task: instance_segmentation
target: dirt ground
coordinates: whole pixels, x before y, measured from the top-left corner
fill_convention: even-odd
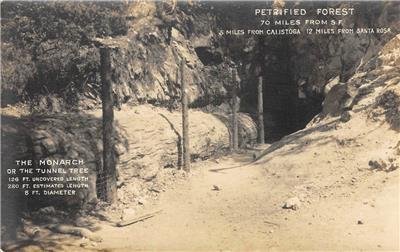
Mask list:
[[[397,149],[396,143],[399,139],[398,132],[389,129],[387,124],[369,121],[362,116],[357,116],[345,124],[333,119],[305,129],[289,136],[271,146],[260,146],[263,156],[253,164],[251,152],[195,163],[191,174],[188,179],[179,181],[171,188],[161,195],[160,199],[145,206],[141,213],[162,209],[164,211],[150,219],[125,227],[114,227],[106,223],[99,223],[100,229],[95,233],[103,238],[102,242],[86,246],[87,249],[118,251],[151,250],[191,250],[195,251],[226,250],[240,250],[249,251],[270,249],[275,250],[399,250],[399,169],[389,172],[372,170],[368,164],[372,160],[379,159],[387,160]],[[282,208],[284,201],[292,197],[298,197],[301,203],[297,210]]]
[[[216,169],[236,167],[222,172],[212,172],[204,169],[195,171],[196,175],[188,181],[178,185],[163,195],[159,201],[147,209],[163,209],[162,213],[150,219],[122,228],[105,225],[96,233],[105,239],[98,245],[97,249],[110,249],[114,251],[153,250],[246,250],[283,249],[341,250],[345,249],[358,250],[398,250],[399,246],[398,233],[399,229],[398,172],[387,178],[386,174],[374,174],[371,179],[358,188],[357,192],[342,195],[344,188],[331,187],[323,192],[328,196],[320,198],[314,195],[296,211],[281,209],[282,203],[292,188],[293,184],[284,184],[280,179],[256,166],[248,166],[234,167],[246,162],[247,156],[239,155],[232,158],[222,159],[220,165],[212,162],[202,163],[208,168]],[[284,170],[280,176],[288,176]],[[212,190],[215,184],[220,190]],[[364,224],[356,224],[360,219]]]
[[[300,131],[270,146],[258,146],[264,155],[258,161],[253,162],[252,151],[194,163],[191,174],[185,179],[179,180],[156,200],[148,202],[135,216],[162,209],[162,212],[149,219],[124,227],[116,227],[107,222],[98,221],[96,235],[102,238],[102,242],[92,242],[88,240],[64,235],[53,236],[51,244],[56,245],[54,250],[50,246],[48,251],[135,251],[141,250],[196,251],[237,250],[244,251],[284,250],[374,250],[399,251],[399,169],[389,172],[371,170],[368,164],[369,160],[380,157],[384,159],[399,147],[393,144],[398,138],[398,133],[389,129],[386,124],[369,123],[364,119],[354,119],[349,123],[329,122]],[[282,208],[284,201],[295,196],[302,202],[297,210]],[[28,246],[18,251],[41,251],[33,246]],[[360,125],[355,136],[354,125]]]
[[[161,195],[160,199],[150,203],[139,214],[159,210],[164,210],[152,218],[124,227],[115,227],[106,222],[99,222],[96,234],[104,240],[98,243],[92,243],[85,239],[70,239],[64,236],[59,237],[57,251],[133,251],[144,250],[159,251],[163,250],[174,251],[205,251],[228,250],[253,251],[276,250],[371,250],[399,251],[399,170],[389,173],[382,172],[360,171],[355,167],[349,167],[349,170],[356,169],[359,176],[355,177],[342,169],[344,179],[329,184],[333,179],[323,175],[330,169],[325,166],[304,166],[299,159],[298,167],[291,166],[274,168],[266,164],[248,164],[253,158],[248,154],[238,154],[233,156],[196,163],[189,178],[181,181]],[[302,201],[298,210],[282,209],[283,200],[295,195],[299,196]],[[307,174],[313,170],[323,171],[321,173]]]

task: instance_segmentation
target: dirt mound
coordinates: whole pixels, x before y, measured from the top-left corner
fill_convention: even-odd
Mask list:
[[[121,206],[143,205],[147,198],[153,198],[169,184],[173,183],[176,177],[186,176],[182,172],[175,170],[180,168],[182,148],[181,130],[182,124],[181,113],[146,105],[142,105],[132,108],[125,108],[116,112],[115,117],[127,141],[127,145],[121,149],[118,166],[120,186],[118,192]],[[192,110],[189,115],[190,147],[192,162],[200,161],[227,152],[230,146],[230,131],[229,116],[221,114],[217,115],[203,112],[199,110]],[[257,130],[256,125],[248,115],[239,113],[239,141],[242,146],[251,145],[255,143],[257,136]]]
[[[120,111],[115,111],[115,156],[117,163],[119,194],[121,204],[143,203],[143,195],[151,196],[162,191],[169,179],[182,175],[177,169],[181,166],[182,150],[182,116],[180,112],[159,108],[149,105],[142,105],[134,107],[125,107]],[[35,205],[55,204],[57,202],[62,205],[77,206],[96,200],[96,177],[103,170],[102,155],[103,148],[101,111],[92,111],[86,114],[80,113],[75,114],[69,113],[41,115],[31,115],[14,118],[19,109],[6,109],[3,116],[4,124],[2,130],[4,139],[14,137],[17,131],[23,140],[19,144],[25,147],[18,152],[19,158],[24,156],[38,160],[84,160],[85,167],[89,169],[89,188],[78,190],[77,194],[66,201],[64,197],[36,197]],[[216,114],[205,113],[199,110],[192,110],[189,117],[190,125],[190,148],[192,162],[200,161],[227,152],[230,147],[230,116],[222,113]],[[239,142],[242,147],[250,146],[256,142],[257,134],[257,128],[251,117],[245,114],[238,113],[239,133]],[[12,166],[12,161],[5,161],[4,166]],[[21,124],[18,128],[15,123]]]

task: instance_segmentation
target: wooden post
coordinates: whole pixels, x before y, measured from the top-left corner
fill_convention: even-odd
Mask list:
[[[185,63],[183,59],[181,62],[180,68],[181,72],[181,92],[182,98],[181,96],[182,108],[182,131],[183,153],[183,169],[187,172],[191,171],[190,170],[190,159],[189,126],[189,122],[188,103],[188,99],[187,95],[188,93],[188,89],[187,84],[185,80]]]
[[[258,92],[258,123],[259,133],[258,135],[260,144],[264,144],[265,142],[264,125],[263,106],[263,80],[262,76],[259,76],[258,80],[258,84],[257,88]]]
[[[232,91],[232,149],[234,152],[238,150],[238,129],[237,110],[237,87],[238,83],[236,81],[236,73],[234,69],[232,69],[232,80],[233,84]]]
[[[111,79],[111,66],[110,53],[111,49],[106,47],[100,47],[101,68],[100,70],[102,85],[102,106],[103,128],[103,168],[99,185],[100,187],[100,196],[105,202],[114,203],[117,199],[116,172],[116,167],[114,153],[114,148],[113,133],[114,129],[113,124],[114,117],[113,108],[113,95]]]

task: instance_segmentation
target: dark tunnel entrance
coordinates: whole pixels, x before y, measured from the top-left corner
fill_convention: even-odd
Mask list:
[[[287,135],[304,128],[312,118],[322,110],[322,104],[323,98],[321,94],[313,93],[305,93],[302,86],[305,84],[295,80],[291,65],[291,55],[296,52],[291,51],[289,39],[276,39],[271,43],[265,43],[262,50],[263,52],[261,72],[263,79],[263,96],[264,118],[265,142],[270,143],[276,141]],[[248,90],[242,90],[244,95],[242,98],[242,109],[247,112],[253,115],[256,120],[257,114],[257,76],[253,76],[248,80],[250,83],[244,84],[243,88]]]

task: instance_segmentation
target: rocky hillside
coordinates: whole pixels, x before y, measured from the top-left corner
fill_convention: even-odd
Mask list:
[[[85,3],[74,5],[67,3],[33,3],[29,5],[10,3],[5,4],[2,13],[5,18],[2,24],[4,31],[2,47],[3,81],[4,85],[3,106],[20,101],[28,101],[33,105],[35,111],[49,111],[57,112],[70,109],[83,109],[94,108],[99,105],[100,88],[99,67],[99,54],[94,40],[100,38],[126,42],[112,53],[112,78],[114,85],[115,98],[121,103],[129,103],[133,104],[148,103],[176,108],[180,95],[180,76],[178,69],[182,61],[187,70],[184,79],[190,84],[189,100],[194,108],[215,103],[220,104],[226,95],[225,86],[230,83],[226,64],[221,53],[212,53],[208,51],[216,41],[214,37],[215,16],[197,4],[171,1],[157,2],[136,1],[128,3],[107,3],[96,5]],[[37,17],[40,10],[47,14],[48,26],[43,26],[44,21]],[[27,57],[15,59],[11,55],[27,54]],[[19,64],[25,71],[12,67]],[[69,53],[67,58],[59,50]]]
[[[299,163],[298,154],[302,156],[302,162],[307,162],[314,167],[318,167],[318,162],[327,163],[328,167],[333,168],[332,172],[344,172],[340,170],[334,171],[335,167],[340,167],[354,175],[361,171],[369,170],[390,172],[400,168],[400,140],[399,136],[400,110],[400,78],[399,74],[400,52],[400,35],[397,35],[382,47],[378,54],[360,66],[354,75],[345,83],[338,83],[331,87],[323,104],[323,111],[310,122],[306,128],[290,135],[273,144],[267,149],[258,154],[259,163],[267,162],[278,166],[282,164],[288,165],[288,162]],[[293,155],[294,161],[284,160],[286,155]],[[332,162],[337,158],[342,160],[342,164]],[[274,160],[269,160],[270,152],[275,156]]]
[[[213,27],[215,18],[209,13],[196,5],[182,3],[176,4],[142,2],[131,6],[130,12],[134,17],[128,35],[130,40],[128,48],[115,53],[114,57],[115,61],[113,77],[118,95],[122,101],[139,102],[146,102],[176,108],[180,95],[180,78],[179,65],[183,62],[187,71],[184,80],[189,83],[189,100],[192,106],[198,107],[214,103],[219,105],[227,94],[224,86],[229,85],[229,73],[224,73],[227,65],[222,63],[223,59],[221,54],[212,54],[208,51],[215,42]],[[212,64],[219,64],[213,67]]]
[[[120,42],[120,47],[112,52],[112,75],[115,97],[119,104],[128,103],[132,105],[148,103],[173,109],[179,108],[180,90],[180,78],[179,66],[183,61],[186,71],[183,79],[189,83],[189,99],[192,107],[203,107],[209,105],[219,105],[227,101],[229,88],[232,83],[229,70],[237,67],[241,81],[241,110],[254,116],[257,77],[261,70],[265,82],[264,102],[266,140],[273,141],[302,128],[317,114],[322,110],[321,104],[326,94],[325,86],[329,83],[345,82],[389,40],[399,32],[399,22],[397,17],[399,2],[336,3],[306,2],[299,3],[287,2],[286,7],[313,9],[320,7],[352,7],[357,10],[355,15],[342,17],[343,27],[356,29],[360,27],[390,27],[390,32],[382,34],[344,34],[308,35],[303,31],[310,26],[302,25],[303,34],[298,36],[218,36],[219,29],[239,29],[259,26],[258,18],[249,18],[255,8],[271,7],[272,3],[251,2],[247,3],[237,2],[228,5],[215,2],[200,2],[162,1],[158,2],[134,1],[134,2],[94,6],[84,3],[79,5],[38,3],[29,9],[25,9],[18,5],[7,4],[3,11],[6,18],[4,24],[3,63],[4,105],[11,96],[18,100],[29,100],[35,111],[62,111],[66,109],[85,109],[98,107],[100,102],[99,53],[92,40],[96,38],[111,39]],[[46,36],[32,46],[28,46],[28,38],[37,36],[36,27],[41,27],[41,21],[35,19],[35,8],[45,10],[51,18],[71,15],[73,19],[62,18],[58,24],[71,30],[68,34],[57,34],[57,29],[50,23],[55,36]],[[54,43],[60,51],[70,52],[67,59],[52,49]],[[27,62],[16,62],[12,55],[20,55],[22,52],[30,56],[16,58]],[[101,23],[92,16],[96,13],[106,16]],[[80,26],[83,21],[91,25],[86,27]],[[53,34],[45,29],[41,34]],[[301,19],[312,19],[316,16],[308,16]],[[19,39],[26,42],[16,44]],[[14,70],[13,65],[21,65]],[[270,28],[283,28],[277,25]],[[59,76],[56,72],[65,73]],[[68,42],[61,43],[61,39]]]
[[[346,82],[358,69],[374,55],[381,50],[382,46],[399,33],[400,24],[398,18],[399,2],[392,2],[341,3],[303,2],[299,3],[287,2],[284,8],[305,8],[310,14],[317,8],[331,7],[335,8],[354,7],[357,13],[352,16],[336,17],[344,22],[343,27],[355,29],[362,27],[389,27],[392,31],[382,34],[316,34],[308,35],[305,30],[318,28],[311,25],[305,25],[305,20],[322,19],[311,14],[299,19],[303,22],[298,28],[302,31],[302,35],[290,36],[245,36],[234,39],[230,38],[229,45],[233,46],[236,57],[242,59],[242,86],[243,90],[242,105],[244,111],[254,111],[256,107],[254,97],[256,93],[257,67],[261,65],[261,72],[265,80],[264,107],[265,130],[269,133],[268,139],[271,141],[276,140],[287,134],[301,129],[317,114],[323,109],[321,105],[327,93],[325,87],[328,83]],[[255,3],[248,5],[240,5],[232,15],[232,22],[226,21],[228,28],[245,27],[250,24],[243,19],[256,7],[265,8],[262,3]],[[276,25],[269,28],[288,28],[283,25]],[[330,29],[330,25],[317,27],[324,29]]]

